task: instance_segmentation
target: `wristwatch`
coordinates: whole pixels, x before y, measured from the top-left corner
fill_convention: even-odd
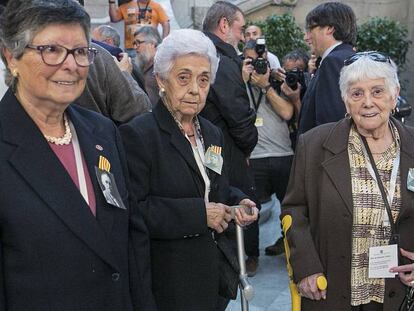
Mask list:
[[[265,87],[261,89],[261,90],[263,94],[267,94],[268,90],[271,88],[271,84],[270,84]]]

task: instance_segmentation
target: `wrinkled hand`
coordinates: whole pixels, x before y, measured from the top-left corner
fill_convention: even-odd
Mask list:
[[[250,58],[246,58],[245,60],[244,58],[242,69],[242,74],[243,80],[246,84],[250,79],[250,77],[253,72],[254,68],[252,64],[251,65],[252,60]]]
[[[408,286],[414,287],[414,263],[410,263],[412,264],[403,265],[396,267],[391,268],[389,272],[395,273],[393,272],[398,272],[399,277],[402,283]],[[410,252],[400,248],[401,252],[402,255],[412,261],[414,261],[414,252]]]
[[[283,83],[281,86],[281,90],[286,96],[289,100],[291,102],[295,102],[299,100],[300,100],[300,95],[301,87],[302,87],[300,83],[297,83],[297,87],[298,86],[296,90],[292,90],[286,83]]]
[[[250,80],[252,84],[261,88],[264,88],[269,85],[269,81],[270,69],[268,66],[267,71],[265,74],[259,74],[255,71],[254,70],[250,77]]]
[[[282,68],[280,67],[275,70],[272,70],[271,74],[273,75],[271,76],[281,82],[285,81],[286,75],[285,76],[286,71]]]
[[[207,222],[208,227],[214,229],[216,232],[221,233],[225,230],[226,230],[228,226],[228,222],[232,220],[231,211],[229,213],[229,207],[226,205],[220,203],[216,203],[210,202],[206,204]]]
[[[133,68],[131,59],[128,55],[127,53],[121,53],[122,57],[121,61],[117,61],[119,60],[115,57],[113,57],[115,62],[118,66],[121,71],[125,71],[129,73],[131,73]]]
[[[306,277],[300,281],[297,285],[298,290],[301,296],[304,297],[308,298],[312,300],[317,300],[326,299],[326,290],[322,291],[318,289],[317,284],[317,279],[319,276],[323,276],[323,274],[322,273],[319,273]]]
[[[247,209],[243,208],[236,208],[235,211],[235,220],[238,225],[242,226],[246,226],[257,220],[258,216],[258,212],[259,212],[256,206],[256,203],[252,201],[249,199],[243,199],[239,204],[247,207]]]

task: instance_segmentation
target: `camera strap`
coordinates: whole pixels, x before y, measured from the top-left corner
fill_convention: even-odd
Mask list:
[[[254,94],[254,92],[251,84],[248,81],[247,86],[248,84],[248,89],[250,94],[249,94],[254,106],[256,113],[257,113],[261,103],[261,101],[263,97],[263,93],[261,89],[259,87],[259,96],[257,102],[256,101]]]

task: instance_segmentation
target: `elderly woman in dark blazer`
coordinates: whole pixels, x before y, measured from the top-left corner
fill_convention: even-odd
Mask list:
[[[216,246],[225,242],[230,243],[222,232],[226,230],[231,219],[231,209],[226,205],[242,204],[253,210],[251,216],[243,209],[236,209],[236,220],[241,224],[248,224],[257,218],[257,210],[254,203],[239,191],[228,186],[223,165],[223,136],[219,129],[197,114],[203,109],[210,85],[214,80],[218,63],[215,47],[209,39],[199,31],[187,29],[172,32],[157,49],[154,66],[154,72],[160,89],[161,101],[152,112],[139,117],[120,128],[126,150],[133,191],[148,227],[151,243],[153,290],[158,310],[178,311],[189,310],[206,311],[216,310],[219,299],[219,258],[221,250]]]
[[[396,69],[387,55],[376,52],[360,52],[346,60],[340,78],[340,87],[347,111],[346,118],[336,123],[327,124],[316,128],[300,137],[286,196],[283,202],[281,218],[290,214],[293,220],[291,228],[286,235],[291,248],[291,262],[299,291],[302,296],[302,310],[383,310],[392,311],[397,310],[404,297],[406,286],[413,286],[414,266],[410,264],[414,249],[414,192],[413,184],[414,150],[414,129],[403,125],[391,116],[400,89]],[[399,278],[389,271],[393,263],[387,263],[379,275],[374,258],[377,251],[400,257],[400,264],[409,264],[393,270],[408,272],[399,274]],[[317,277],[325,275],[329,284],[326,291],[317,289]],[[396,235],[399,235],[399,248],[388,245],[397,242]],[[392,216],[389,217],[387,205]],[[380,189],[382,184],[384,195]]]
[[[125,175],[126,167],[123,150],[117,130],[111,121],[95,113],[71,104],[83,92],[88,72],[88,66],[93,62],[96,51],[89,46],[90,17],[75,0],[16,0],[9,3],[0,19],[0,53],[7,68],[6,79],[10,87],[0,103],[0,310],[27,311],[63,311],[86,310],[96,311],[133,310],[130,296],[128,262],[128,222],[129,216]],[[98,177],[103,170],[112,177],[114,192],[121,204],[114,206],[105,200]],[[136,216],[135,226],[141,230],[142,245],[145,245],[145,229]],[[140,252],[144,261],[150,255],[141,248]],[[145,287],[150,285],[142,283],[139,275],[133,279]]]

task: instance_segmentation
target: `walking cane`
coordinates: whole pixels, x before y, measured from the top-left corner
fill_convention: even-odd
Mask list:
[[[250,283],[246,272],[245,259],[244,236],[243,228],[236,224],[237,249],[238,260],[240,269],[239,282],[239,286],[241,298],[241,311],[249,311],[249,306],[248,302],[253,299],[254,295],[254,288]],[[245,206],[239,205],[233,207],[236,208],[242,208]],[[234,208],[232,211],[233,215],[233,219],[235,218],[234,213]]]
[[[301,297],[299,293],[296,285],[293,278],[293,271],[292,267],[290,263],[290,249],[288,243],[287,236],[287,232],[290,228],[292,224],[292,219],[291,215],[285,215],[282,220],[282,226],[284,234],[284,242],[285,250],[287,265],[287,270],[289,278],[289,287],[291,295],[292,303],[292,311],[301,311]],[[327,286],[327,279],[323,276],[319,276],[317,279],[317,283],[318,289],[322,290],[326,290]]]

